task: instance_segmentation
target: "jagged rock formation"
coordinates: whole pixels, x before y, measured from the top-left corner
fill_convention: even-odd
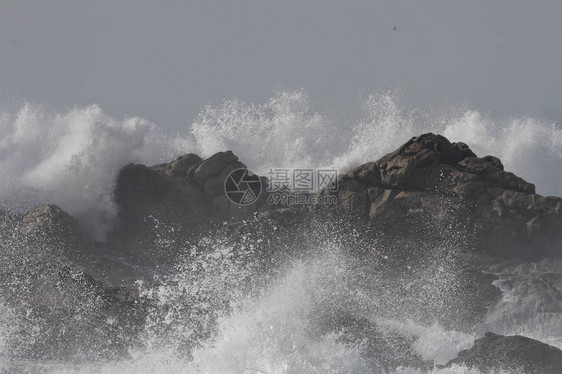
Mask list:
[[[460,352],[457,358],[449,362],[447,366],[454,364],[461,364],[471,367],[475,367],[485,371],[497,370],[502,371],[509,370],[510,372],[530,374],[559,374],[562,369],[562,351],[556,348],[535,340],[521,336],[504,336],[491,333],[486,333],[484,337],[476,340],[472,348]]]
[[[452,143],[442,136],[429,133],[412,139],[397,150],[376,161],[363,164],[339,178],[337,192],[326,188],[321,194],[338,196],[338,207],[327,205],[316,207],[331,215],[342,211],[351,219],[366,220],[392,237],[432,236],[437,239],[462,233],[474,246],[492,256],[507,257],[536,258],[561,255],[562,218],[560,211],[562,198],[537,196],[533,185],[505,170],[500,160],[492,156],[478,158],[465,143]],[[215,228],[224,221],[234,222],[249,218],[255,213],[280,208],[266,204],[265,192],[255,204],[243,207],[230,202],[224,192],[225,177],[233,170],[246,167],[231,151],[218,153],[204,160],[193,154],[185,155],[170,163],[149,167],[131,164],[122,169],[117,179],[115,197],[119,210],[119,224],[109,237],[119,247],[137,248],[154,240],[151,228],[161,223],[173,226],[180,237]],[[296,207],[291,210],[298,210],[306,214],[304,207]]]
[[[117,178],[115,192],[115,200],[118,207],[119,224],[109,235],[110,245],[122,249],[139,252],[150,247],[154,247],[154,243],[163,233],[154,231],[155,227],[166,226],[172,228],[173,233],[167,237],[168,242],[181,241],[188,237],[192,237],[227,221],[249,217],[262,206],[266,198],[262,197],[256,204],[248,206],[238,206],[229,200],[224,191],[225,179],[234,169],[247,168],[231,151],[218,153],[204,160],[193,154],[185,155],[168,164],[162,164],[151,167],[135,164],[126,165],[120,172]]]
[[[76,219],[65,212],[57,206],[52,204],[46,204],[31,210],[23,216],[19,225],[19,230],[24,234],[31,237],[39,235],[44,239],[52,238],[69,245],[70,247],[85,245],[92,241],[84,228],[80,225]]]
[[[504,170],[500,160],[492,156],[479,158],[463,143],[451,143],[444,137],[430,133],[413,138],[397,150],[376,161],[364,164],[354,169],[339,179],[339,189],[336,193],[325,189],[322,194],[336,194],[343,209],[351,214],[368,220],[397,234],[408,235],[420,235],[420,226],[431,227],[444,227],[455,223],[467,233],[473,233],[478,248],[490,254],[502,257],[517,255],[532,258],[554,255],[562,255],[561,240],[562,227],[561,198],[536,195],[534,185]]]

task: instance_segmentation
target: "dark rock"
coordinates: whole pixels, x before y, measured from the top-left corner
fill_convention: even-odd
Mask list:
[[[326,195],[335,195],[339,202],[338,207],[328,206],[317,207],[330,216],[339,211],[370,222],[381,229],[400,235],[419,237],[428,235],[436,238],[462,231],[471,245],[493,256],[517,256],[528,258],[562,255],[560,246],[562,235],[561,198],[536,196],[534,185],[504,170],[500,160],[492,156],[478,158],[465,143],[451,143],[442,136],[429,133],[416,137],[376,162],[370,162],[356,168],[339,178],[337,192],[326,189],[320,193]],[[265,194],[254,204],[243,207],[232,203],[224,193],[224,181],[232,170],[246,167],[231,151],[218,153],[204,160],[193,154],[185,155],[170,163],[149,167],[141,165],[127,165],[118,175],[115,195],[119,210],[120,223],[111,238],[138,237],[126,246],[131,247],[141,241],[152,242],[147,237],[155,223],[173,225],[180,232],[199,232],[211,229],[218,224],[250,218],[254,213],[273,208],[265,204]]]
[[[476,367],[483,371],[498,370],[529,374],[560,374],[562,367],[562,351],[556,348],[535,340],[521,336],[507,336],[497,335],[493,333],[486,333],[484,337],[476,340],[472,348],[460,352],[457,358],[449,362],[447,366],[454,364],[465,365],[469,367]]]
[[[500,170],[504,171],[504,167],[500,159],[496,157],[492,156],[485,156],[483,159],[491,164]]]
[[[87,236],[76,220],[57,206],[52,204],[47,204],[38,207],[26,213],[21,220],[20,229],[24,234],[30,234],[34,232],[45,231],[55,231],[63,233],[68,233],[72,231],[78,231]]]
[[[168,164],[163,164],[166,166],[162,169],[167,175],[175,177],[181,177],[186,178],[188,170],[193,166],[201,162],[202,160],[198,155],[192,154],[187,154],[177,158],[176,160]]]
[[[133,227],[141,226],[147,216],[152,215],[159,218],[166,217],[171,220],[176,220],[196,222],[204,219],[209,216],[209,204],[199,186],[182,176],[175,177],[154,169],[141,165],[130,164],[123,168],[119,174],[116,182],[115,199],[119,209],[119,218],[122,225]]]
[[[425,235],[429,232],[435,233],[443,227],[455,226],[473,239],[475,247],[497,257],[520,256],[524,258],[538,258],[548,256],[562,256],[562,217],[560,210],[562,199],[536,195],[534,185],[504,170],[503,164],[496,157],[490,156],[479,158],[463,143],[451,143],[444,137],[430,133],[413,138],[397,150],[374,162],[367,163],[356,168],[339,178],[339,191],[323,190],[322,194],[333,194],[338,197],[340,209],[355,216],[360,216],[378,226],[394,231],[396,235]]]
[[[82,264],[91,266],[102,258],[101,250],[99,244],[92,239],[87,230],[83,228],[77,220],[57,206],[52,204],[48,204],[40,206],[29,211],[21,217],[12,217],[12,221],[16,224],[16,229],[29,243],[31,248],[38,250],[35,254],[42,257],[61,256],[72,260]]]
[[[227,165],[235,163],[239,168],[246,168],[243,164],[238,161],[238,157],[234,155],[230,150],[226,152],[220,152],[193,166],[188,172],[188,178],[193,180],[199,184],[204,184],[208,179],[216,177],[220,174]]]
[[[143,263],[152,257],[148,263],[172,256],[178,248],[183,248],[196,239],[198,235],[217,228],[225,222],[249,218],[265,204],[265,193],[253,204],[242,206],[232,203],[225,193],[225,180],[233,170],[246,168],[231,151],[218,153],[204,160],[193,154],[185,155],[168,164],[162,164],[151,167],[134,164],[127,165],[121,170],[117,178],[114,198],[118,208],[119,223],[108,236],[109,246],[123,252],[141,257],[135,261]],[[162,249],[158,246],[164,241],[169,248]]]

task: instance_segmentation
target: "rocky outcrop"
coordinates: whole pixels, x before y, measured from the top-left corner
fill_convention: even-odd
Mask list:
[[[146,313],[143,300],[134,288],[110,287],[98,281],[106,272],[120,280],[123,276],[117,269],[123,267],[110,259],[100,243],[94,242],[76,220],[55,205],[44,205],[34,209],[22,216],[17,214],[5,215],[0,226],[0,285],[0,300],[14,315],[18,322],[10,339],[10,347],[20,357],[30,357],[46,359],[81,356],[90,358],[115,357],[125,355],[132,336],[141,331]],[[97,281],[90,273],[96,273]]]
[[[46,233],[53,236],[58,236],[71,237],[82,240],[89,241],[89,236],[76,219],[57,206],[52,204],[46,204],[33,209],[27,212],[22,218],[19,228],[24,235],[31,235],[42,232]]]
[[[59,258],[69,261],[75,274],[86,270],[90,275],[103,279],[111,284],[128,284],[139,276],[139,272],[129,264],[120,260],[121,252],[93,239],[85,228],[73,217],[54,204],[47,204],[35,208],[21,216],[13,215],[5,222],[7,231],[17,232],[12,236],[15,246],[25,242],[26,246],[20,255],[43,262],[49,262]]]
[[[250,216],[264,206],[266,200],[265,185],[265,179],[261,177],[262,187],[262,192],[257,201],[247,206],[238,205],[229,200],[225,192],[225,182],[230,173],[237,169],[248,169],[230,150],[226,152],[220,152],[200,162],[189,169],[186,176],[188,181],[192,181],[197,184],[210,204],[211,210],[211,214],[222,223],[223,221],[244,219]]]
[[[447,366],[455,364],[465,365],[469,367],[475,367],[486,372],[493,370],[530,374],[559,374],[562,369],[562,351],[556,348],[535,340],[521,336],[504,336],[491,333],[486,333],[484,337],[476,340],[472,348],[460,352],[457,358],[449,362]]]
[[[32,209],[20,217],[11,217],[11,224],[15,225],[12,229],[18,233],[14,238],[24,239],[28,243],[27,250],[27,256],[45,259],[59,257],[74,261],[85,267],[90,266],[100,259],[101,249],[100,244],[94,241],[89,234],[76,219],[54,204],[46,204]]]
[[[437,241],[447,237],[463,237],[466,243],[490,255],[502,258],[517,256],[527,259],[561,255],[562,217],[560,210],[562,198],[537,196],[534,185],[505,170],[502,162],[494,156],[477,157],[465,143],[452,143],[442,136],[429,133],[414,138],[380,160],[364,164],[339,177],[337,190],[327,189],[319,193],[326,195],[336,195],[338,206],[324,205],[315,208],[334,217],[342,212],[349,218],[370,222],[388,237],[423,238]],[[266,194],[262,193],[258,201],[245,207],[230,202],[224,191],[225,179],[233,170],[246,167],[231,151],[218,153],[204,160],[193,154],[187,154],[170,163],[150,167],[132,164],[123,168],[117,178],[115,197],[119,210],[119,224],[110,236],[110,241],[123,248],[143,247],[143,243],[153,243],[156,235],[151,228],[164,223],[172,227],[177,239],[219,227],[224,222],[237,222],[279,207],[266,204]]]
[[[353,215],[369,220],[374,224],[396,234],[409,235],[427,235],[436,234],[446,226],[443,236],[462,229],[466,235],[472,234],[477,247],[490,254],[502,257],[517,255],[534,258],[553,255],[562,255],[561,240],[562,227],[561,198],[536,195],[534,185],[505,170],[500,160],[492,156],[478,158],[465,143],[452,143],[442,136],[429,133],[411,139],[397,150],[376,161],[364,164],[350,171],[339,179],[338,191],[323,190],[323,194],[337,194],[340,208]]]
[[[161,171],[168,176],[172,177],[176,177],[185,178],[189,169],[193,166],[200,163],[202,160],[198,155],[190,153],[179,157],[175,160],[169,163],[166,163],[153,166],[152,169]]]
[[[204,160],[193,154],[185,155],[168,164],[161,164],[150,167],[138,164],[127,165],[121,170],[117,178],[115,192],[115,200],[118,207],[119,224],[109,235],[110,246],[130,252],[148,251],[156,246],[155,242],[165,240],[168,244],[182,246],[186,241],[200,233],[218,227],[224,222],[249,217],[265,203],[264,195],[254,204],[246,206],[237,205],[231,202],[225,193],[224,187],[226,178],[233,170],[247,168],[231,151],[218,153]],[[174,252],[172,247],[163,251],[158,247],[157,254]]]

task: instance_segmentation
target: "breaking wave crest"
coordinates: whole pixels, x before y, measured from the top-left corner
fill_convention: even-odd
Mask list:
[[[375,94],[368,97],[346,117],[339,119],[316,110],[307,94],[301,91],[275,93],[266,103],[257,104],[230,99],[219,105],[206,106],[185,131],[172,136],[150,121],[134,117],[119,120],[112,118],[96,105],[59,112],[44,106],[27,103],[16,111],[4,110],[0,116],[0,197],[6,210],[24,210],[41,203],[55,203],[70,213],[79,217],[100,237],[112,223],[115,213],[112,201],[113,181],[120,168],[131,161],[149,164],[167,161],[183,153],[192,152],[205,156],[228,149],[233,150],[247,166],[262,175],[274,167],[333,167],[342,172],[367,161],[375,160],[414,136],[426,132],[442,133],[452,141],[464,141],[479,155],[495,155],[504,162],[506,169],[536,184],[538,192],[547,195],[559,195],[562,190],[562,131],[557,123],[529,117],[497,119],[474,110],[423,110],[402,105],[395,94]]]
[[[57,204],[70,213],[80,218],[97,234],[102,233],[110,223],[115,213],[112,198],[112,187],[119,168],[130,162],[154,162],[171,156],[176,153],[164,144],[168,141],[157,130],[154,124],[139,118],[129,118],[118,121],[106,115],[100,107],[96,105],[71,110],[65,113],[59,113],[46,107],[27,103],[14,114],[3,112],[0,119],[0,198],[6,210],[26,210],[38,204],[47,203]]]
[[[263,105],[228,100],[220,106],[206,107],[194,122],[192,129],[197,151],[207,156],[224,149],[232,149],[250,167],[263,174],[271,167],[333,167],[342,172],[366,162],[378,159],[412,137],[427,132],[439,133],[454,141],[464,141],[480,156],[493,155],[504,161],[506,169],[536,184],[539,193],[550,195],[560,194],[562,187],[562,130],[558,124],[537,118],[528,117],[495,119],[476,110],[445,108],[437,110],[424,110],[403,105],[395,94],[373,94],[362,101],[359,106],[342,120],[338,120],[314,110],[307,95],[303,91],[278,93]]]
[[[187,254],[177,263],[176,272],[164,279],[159,286],[141,285],[144,295],[152,300],[152,309],[148,316],[145,331],[139,344],[132,344],[128,359],[93,362],[25,361],[12,361],[6,370],[17,372],[60,374],[119,373],[171,373],[219,374],[228,373],[253,374],[368,374],[372,373],[403,374],[480,374],[480,371],[462,366],[422,369],[405,366],[386,370],[387,365],[402,357],[404,347],[390,345],[381,352],[371,352],[376,362],[369,362],[363,353],[368,347],[365,341],[346,341],[343,335],[347,330],[334,331],[322,329],[325,317],[342,309],[354,313],[366,313],[367,319],[381,331],[382,336],[392,341],[405,340],[412,343],[414,353],[436,364],[443,364],[454,358],[459,351],[470,347],[475,337],[469,334],[443,328],[437,324],[428,325],[412,319],[392,318],[392,311],[381,310],[381,305],[390,305],[403,296],[387,293],[376,299],[366,293],[370,287],[378,287],[376,282],[365,282],[362,288],[357,289],[357,264],[335,244],[320,245],[313,257],[292,262],[275,277],[264,285],[252,280],[255,270],[252,262],[244,261],[227,245],[215,244],[214,250],[195,258]],[[426,282],[426,292],[440,294],[454,282],[451,272],[443,272],[441,281],[432,285],[431,279],[435,277],[435,268],[425,272],[413,273],[418,282]],[[413,299],[411,308],[428,307],[426,298]],[[204,268],[203,276],[194,276],[194,268]],[[438,309],[439,301],[429,307]],[[251,248],[243,255],[252,256]],[[383,313],[370,314],[373,309]]]

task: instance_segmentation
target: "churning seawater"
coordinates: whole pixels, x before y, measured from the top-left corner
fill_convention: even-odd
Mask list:
[[[341,122],[315,110],[304,91],[278,92],[262,105],[233,100],[204,108],[185,132],[171,136],[154,124],[142,118],[113,119],[96,105],[60,112],[44,106],[27,103],[16,110],[4,110],[0,116],[0,210],[23,211],[41,203],[53,203],[75,216],[98,238],[102,239],[115,218],[115,207],[111,198],[115,177],[122,166],[131,162],[150,164],[167,161],[187,152],[208,156],[218,151],[231,150],[253,171],[262,174],[275,167],[335,167],[342,173],[354,166],[377,159],[414,136],[426,132],[441,133],[452,141],[464,141],[480,156],[495,155],[503,161],[506,169],[536,184],[539,193],[558,196],[562,190],[562,131],[557,124],[534,118],[495,119],[476,110],[443,110],[429,112],[402,106],[394,95],[373,95],[364,100],[353,115]],[[363,343],[343,343],[336,333],[321,335],[310,334],[310,324],[321,311],[331,307],[357,308],[379,328],[412,339],[415,353],[439,366],[454,358],[459,351],[470,347],[477,336],[395,314],[389,305],[398,304],[406,310],[420,308],[428,299],[397,300],[398,296],[376,288],[356,288],[356,267],[339,246],[327,240],[311,251],[316,255],[286,265],[275,277],[262,284],[246,287],[252,272],[250,261],[240,261],[227,245],[216,244],[212,252],[197,259],[206,276],[193,277],[193,258],[186,255],[158,286],[142,285],[144,295],[153,302],[140,342],[131,345],[127,358],[82,363],[79,357],[70,361],[18,360],[9,352],[10,341],[17,330],[18,318],[0,303],[0,368],[9,373],[233,373],[301,374],[371,373],[372,369],[362,355]],[[549,290],[540,288],[539,282],[505,282],[501,279],[497,284],[504,294],[503,299],[483,323],[483,328],[505,334],[521,333],[562,348],[560,313],[545,314],[539,307],[542,301],[528,299],[530,286],[535,299],[549,298]],[[445,269],[421,269],[412,278],[430,284],[426,290],[433,301],[445,296],[456,286]],[[522,268],[503,274],[504,279],[532,277],[541,269]],[[457,366],[445,369],[436,367],[422,373],[480,373],[476,370]],[[402,367],[391,372],[404,374],[422,374],[420,369]],[[185,347],[198,338],[196,346]]]

